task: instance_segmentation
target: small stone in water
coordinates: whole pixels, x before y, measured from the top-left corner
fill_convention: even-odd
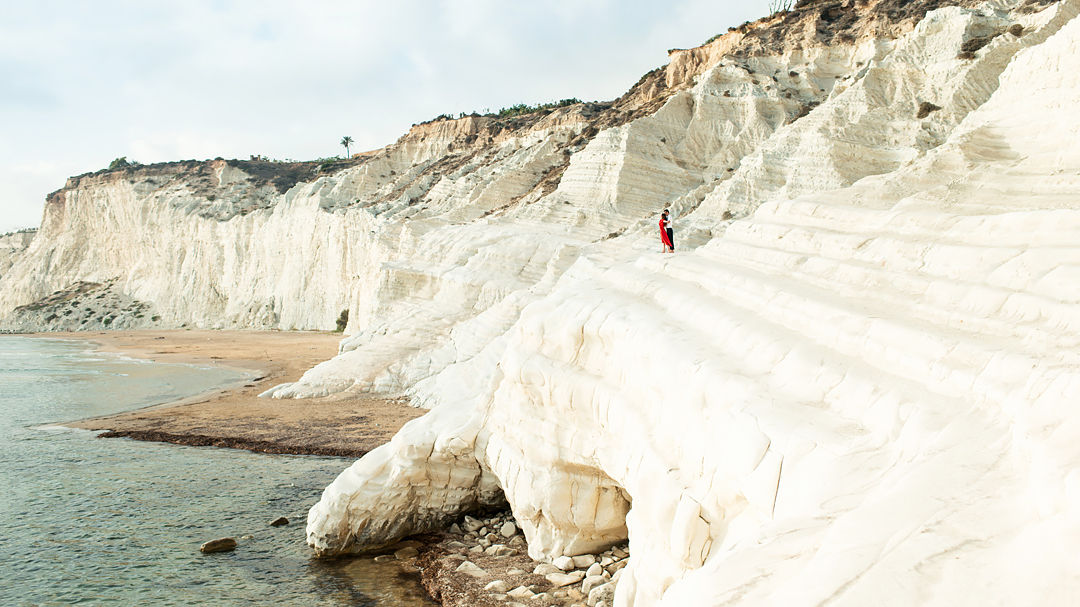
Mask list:
[[[269,523],[270,526],[275,527],[283,526],[289,524],[289,518],[282,516],[280,516]]]
[[[228,537],[230,538],[221,538],[209,541],[201,545],[200,551],[204,553],[211,553],[233,551],[237,546],[237,542],[235,538]]]

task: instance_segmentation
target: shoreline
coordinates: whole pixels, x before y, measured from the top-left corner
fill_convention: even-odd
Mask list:
[[[121,438],[186,445],[242,449],[259,453],[348,457],[359,457],[389,440],[403,424],[427,412],[410,406],[405,399],[370,395],[342,395],[302,400],[257,398],[261,393],[277,385],[296,380],[311,367],[336,355],[341,334],[326,332],[178,330],[158,330],[38,333],[23,335],[34,338],[76,340],[93,343],[97,351],[157,362],[233,368],[249,376],[194,396],[111,415],[55,423],[62,426],[97,431],[102,438]]]

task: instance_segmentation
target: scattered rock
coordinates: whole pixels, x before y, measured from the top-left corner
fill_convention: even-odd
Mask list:
[[[561,556],[554,559],[552,564],[557,568],[562,571],[569,571],[575,568],[574,560],[570,557],[566,556]]]
[[[519,586],[505,593],[510,597],[516,599],[530,599],[534,597],[536,593],[535,593],[526,586]]]
[[[515,524],[511,522],[506,522],[500,527],[499,532],[503,537],[508,538],[513,537],[517,532],[517,528]]]
[[[289,524],[289,520],[286,516],[281,516],[269,522],[269,526],[275,527],[284,526]]]
[[[475,533],[485,526],[484,525],[483,522],[470,516],[465,516],[462,526],[467,532]]]
[[[572,557],[574,567],[581,569],[587,568],[597,561],[596,556],[589,554],[585,554]]]
[[[613,602],[616,584],[612,583],[606,583],[592,589],[589,593],[587,604],[592,607],[597,607],[602,604],[609,605]]]
[[[498,535],[494,533],[487,533],[484,537],[487,541],[493,544],[499,542],[502,538]]]
[[[484,590],[490,592],[504,594],[510,589],[508,583],[502,580],[496,580],[491,582],[484,586]]]
[[[476,565],[469,561],[463,561],[455,571],[477,578],[481,578],[488,577],[488,573]]]
[[[393,561],[395,560],[395,556],[387,554],[385,555],[380,555],[376,556],[373,560],[379,563]]]
[[[585,595],[589,595],[592,589],[608,583],[608,580],[600,576],[593,576],[591,577],[585,577],[585,578],[582,584],[582,591]]]
[[[513,576],[520,575],[524,575],[528,573],[529,572],[516,568],[506,571],[507,575]]]
[[[560,573],[562,570],[558,567],[552,564],[546,563],[539,563],[534,569],[533,573],[537,575],[547,575],[553,573]]]
[[[461,526],[456,523],[455,523],[450,526],[449,530],[451,533],[458,534],[462,534],[463,530]]]
[[[616,572],[620,571],[627,566],[628,562],[629,561],[624,560],[613,563],[605,569],[610,573],[614,575]]]
[[[394,552],[394,557],[399,560],[404,560],[412,558],[418,556],[419,552],[416,548],[410,546],[399,549]]]
[[[629,552],[617,547],[612,549],[612,553],[614,557],[621,559],[625,558],[629,556]]]
[[[586,572],[585,576],[588,577],[601,576],[605,571],[600,563],[594,563],[589,566]]]
[[[601,566],[606,568],[610,565],[615,562],[614,558],[610,556],[603,556],[599,562]]]
[[[557,572],[545,574],[545,577],[554,587],[559,588],[580,582],[585,578],[585,573],[580,571],[574,571],[567,573]]]
[[[209,553],[226,552],[234,550],[237,546],[237,540],[234,538],[229,537],[211,540],[201,545],[200,550],[203,553]]]

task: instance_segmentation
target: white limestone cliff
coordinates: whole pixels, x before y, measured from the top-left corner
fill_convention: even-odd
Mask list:
[[[36,233],[36,230],[23,230],[2,235],[0,235],[0,278],[4,275],[13,264],[15,260],[29,245]]]
[[[544,287],[521,292],[451,331],[439,355],[391,371],[431,411],[344,472],[309,514],[308,539],[318,553],[348,552],[382,545],[403,534],[435,527],[503,491],[536,559],[598,550],[629,536],[632,557],[616,591],[616,605],[827,604],[1069,604],[1080,588],[1080,560],[1071,548],[1080,537],[1080,454],[1071,403],[1080,395],[1080,306],[1070,267],[1080,256],[1080,211],[1076,204],[1080,117],[1071,106],[1080,89],[1080,2],[1063,2],[1040,12],[1007,12],[1008,2],[934,11],[909,35],[877,48],[860,76],[795,123],[775,125],[730,177],[678,200],[680,234],[708,232],[690,252],[661,256],[642,225],[604,245],[587,245],[567,271]],[[346,354],[311,371],[289,394],[345,385],[325,378],[379,378],[362,356]],[[634,129],[662,119],[681,100],[677,94],[659,111],[589,143],[632,145]],[[956,51],[974,33],[1019,24],[1023,35],[998,34],[964,60]],[[688,96],[703,93],[724,67],[705,72]],[[916,118],[922,100],[951,108]]]
[[[441,525],[476,507],[508,501],[536,559],[594,551],[629,538],[632,556],[616,590],[617,606],[756,604],[1064,604],[1080,590],[1077,432],[1068,407],[1078,394],[1079,297],[1073,279],[1080,243],[1078,116],[1071,106],[1080,92],[1080,0],[916,1],[807,2],[695,49],[671,51],[671,64],[647,75],[621,99],[511,119],[473,117],[422,124],[391,146],[331,167],[221,161],[161,165],[77,177],[50,199],[39,235],[0,277],[0,328],[169,326],[331,328],[343,310],[350,312],[340,355],[266,396],[300,398],[349,391],[408,394],[430,411],[342,473],[308,515],[308,541],[320,555],[362,551]],[[675,212],[677,255],[660,255],[655,221],[664,206]]]

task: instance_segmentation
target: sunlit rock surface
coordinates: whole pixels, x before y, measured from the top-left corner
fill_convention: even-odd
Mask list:
[[[1007,13],[1004,5],[936,10],[908,35],[876,49],[860,74],[797,122],[761,125],[766,131],[731,176],[674,202],[679,230],[691,243],[674,256],[660,255],[645,223],[606,245],[589,246],[551,286],[516,294],[452,331],[437,361],[390,371],[431,411],[341,475],[309,515],[308,540],[320,553],[356,550],[437,525],[489,498],[493,482],[502,489],[536,559],[597,550],[629,535],[633,557],[617,588],[616,605],[825,604],[1068,604],[1080,589],[1080,562],[1073,549],[1080,537],[1080,431],[1070,406],[1080,395],[1080,298],[1070,266],[1080,259],[1080,213],[1076,204],[1080,117],[1072,105],[1080,90],[1078,3],[1066,1],[1036,13]],[[598,135],[589,146],[630,145],[636,130],[665,119],[683,96],[704,95],[724,68],[718,66],[652,116]],[[956,56],[972,33],[1017,24],[1025,30],[995,36],[966,60]],[[346,373],[348,354],[310,372],[294,392]],[[944,108],[919,116],[923,100]],[[376,370],[357,364],[358,376]]]
[[[308,541],[320,556],[363,551],[445,524],[467,510],[508,501],[536,559],[595,552],[629,537],[632,557],[616,588],[616,605],[843,605],[1068,604],[1080,591],[1080,430],[1070,409],[1080,394],[1080,204],[1080,112],[1080,1],[1080,0],[802,2],[796,10],[736,30],[701,48],[672,51],[668,67],[649,73],[620,99],[509,119],[477,117],[422,123],[392,145],[331,166],[222,162],[163,165],[81,176],[50,198],[40,233],[0,276],[0,328],[93,328],[151,326],[328,328],[349,311],[340,355],[265,396],[296,399],[345,392],[406,393],[430,411],[342,473],[308,515]],[[656,220],[665,206],[674,211],[677,255],[661,255]]]

